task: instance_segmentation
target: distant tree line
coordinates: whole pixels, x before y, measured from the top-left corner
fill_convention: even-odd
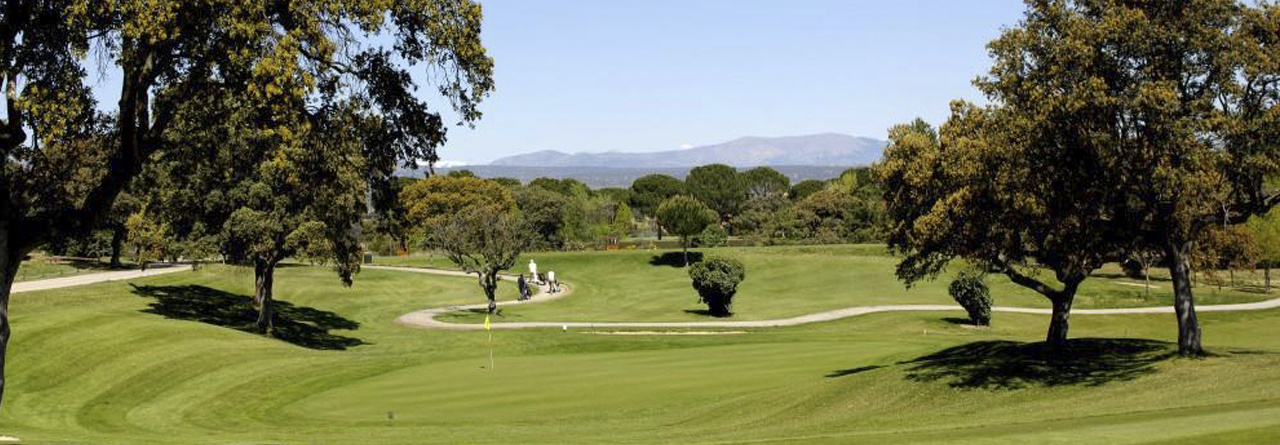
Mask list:
[[[632,240],[659,240],[674,234],[699,245],[724,245],[730,237],[752,245],[875,242],[883,240],[884,207],[882,194],[869,167],[848,169],[839,177],[827,181],[809,180],[792,185],[788,177],[769,167],[759,167],[741,171],[727,165],[715,164],[694,168],[684,181],[668,175],[653,174],[636,179],[630,188],[603,188],[594,190],[577,179],[538,178],[526,184],[511,178],[483,179],[464,169],[422,179],[397,178],[390,211],[367,219],[366,246],[380,253],[405,252],[421,246],[433,224],[470,206],[495,205],[520,213],[534,235],[531,247],[540,250],[575,250]],[[695,234],[681,234],[660,217],[659,207],[675,197],[684,197],[712,211],[711,223],[699,226]]]

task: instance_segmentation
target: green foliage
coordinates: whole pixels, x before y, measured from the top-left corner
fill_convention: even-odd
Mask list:
[[[616,203],[623,204],[631,206],[634,199],[634,192],[628,188],[621,188],[610,187],[606,188],[602,188],[594,191],[594,195],[607,198]]]
[[[406,210],[406,215],[410,225],[418,230],[426,230],[435,223],[452,216],[464,209],[475,207],[492,206],[504,209],[515,208],[515,201],[510,190],[496,182],[470,176],[434,176],[417,182],[407,187],[399,196]]]
[[[797,232],[794,236],[820,243],[831,244],[847,242],[867,242],[879,239],[880,226],[876,218],[878,215],[863,201],[840,188],[833,187],[814,193],[795,205],[794,217]]]
[[[686,184],[689,194],[705,204],[726,220],[736,214],[739,208],[746,199],[747,191],[742,176],[732,167],[721,163],[693,168],[686,179]]]
[[[572,218],[570,203],[567,197],[540,187],[522,187],[515,192],[515,201],[522,215],[534,236],[532,242],[531,248],[543,250],[559,250],[565,248],[568,241],[566,237],[566,228],[570,222],[565,218]]]
[[[738,285],[745,279],[745,266],[737,259],[720,256],[710,256],[702,261],[694,264],[687,270],[694,288],[698,293],[702,302],[707,304],[709,312],[716,316],[727,316],[732,314],[732,307],[733,299],[736,294]]]
[[[727,245],[728,237],[728,233],[723,227],[718,224],[709,224],[698,236],[699,246],[709,248],[722,247]]]
[[[827,188],[827,184],[823,181],[810,179],[798,183],[791,188],[787,196],[793,201],[799,202],[811,195]]]
[[[1024,20],[987,45],[994,62],[989,74],[975,83],[994,107],[989,120],[1001,120],[1008,142],[986,141],[992,147],[1007,146],[1026,153],[1027,163],[1015,158],[1013,171],[1025,171],[1043,180],[1009,189],[1027,192],[1007,204],[1027,209],[1027,215],[1049,223],[1075,225],[1081,215],[1099,215],[1114,222],[1112,230],[1126,233],[1122,238],[1147,240],[1151,248],[1168,250],[1177,294],[1180,351],[1185,354],[1201,354],[1200,335],[1186,264],[1201,233],[1215,225],[1239,224],[1280,204],[1280,192],[1268,188],[1266,180],[1280,173],[1280,113],[1276,113],[1280,68],[1273,43],[1280,28],[1280,6],[1272,2],[1241,2],[1233,0],[1187,0],[1182,2],[1105,0],[1084,2],[1029,2]],[[1077,189],[1053,200],[1039,191],[1065,187]],[[1088,239],[1045,232],[1038,237],[1070,242]],[[1112,203],[1108,208],[1097,208],[1092,202]],[[993,159],[981,165],[998,166],[1000,160]]]
[[[1267,214],[1253,217],[1249,222],[1248,226],[1259,249],[1258,255],[1261,262],[1269,267],[1280,267],[1280,209],[1273,209]]]
[[[503,186],[509,188],[516,188],[521,186],[522,184],[519,180],[515,178],[505,177],[497,177],[495,178],[490,178],[490,180]]]
[[[989,289],[985,282],[985,276],[982,272],[970,270],[963,270],[950,284],[948,290],[952,298],[966,310],[970,320],[974,325],[983,326],[990,326],[992,300]]]
[[[535,179],[529,183],[529,187],[537,187],[560,194],[567,197],[572,198],[584,199],[590,197],[592,193],[587,185],[577,180],[570,178],[558,179],[541,177]]]
[[[128,233],[128,243],[134,252],[134,262],[145,269],[148,263],[164,260],[175,248],[175,247],[167,226],[148,217],[141,211],[128,217],[125,223]]]
[[[680,237],[682,246],[687,250],[692,237],[702,232],[707,226],[717,222],[718,218],[714,211],[698,200],[689,196],[679,195],[664,201],[657,211],[658,222],[668,231]],[[685,264],[689,263],[686,256]]]
[[[446,176],[452,178],[476,178],[477,176],[472,171],[464,169],[460,169],[456,170],[450,170]]]
[[[922,121],[896,126],[890,132],[890,143],[878,172],[885,188],[890,248],[903,256],[896,273],[908,285],[938,275],[953,258],[964,258],[974,265],[1002,273],[1053,302],[1057,313],[1052,319],[1047,339],[1052,345],[1066,344],[1066,314],[1080,284],[1115,253],[1128,246],[1115,236],[1115,222],[1106,208],[1114,196],[1108,184],[1097,182],[1096,174],[1106,168],[1077,150],[1065,149],[1052,133],[1024,130],[1054,123],[1040,121],[1038,115],[1022,115],[1006,108],[982,108],[958,102],[952,106],[952,115],[940,133]],[[1035,277],[1037,268],[1052,270],[1061,288]]]
[[[741,174],[748,195],[748,199],[756,199],[765,197],[776,194],[784,195],[791,189],[790,178],[771,168],[767,167],[757,167],[747,170]]]
[[[775,239],[786,238],[786,234],[780,231],[778,226],[782,223],[782,219],[791,217],[795,214],[789,210],[793,204],[782,194],[771,194],[766,196],[752,198],[745,202],[739,215],[735,220],[735,225],[738,233],[762,239]]]
[[[647,217],[653,217],[657,215],[657,209],[663,202],[672,197],[686,193],[685,184],[678,179],[667,175],[654,174],[641,177],[635,180],[630,188],[633,194],[629,203],[639,213]]]
[[[851,194],[855,193],[859,189],[861,181],[860,182],[858,170],[853,168],[845,170],[839,177],[831,181],[829,187],[831,187],[845,192]]]
[[[1257,266],[1262,256],[1262,249],[1248,227],[1242,225],[1223,227],[1213,227],[1205,231],[1201,232],[1191,256],[1191,263],[1194,270],[1205,272],[1213,277],[1216,271],[1221,269],[1236,270],[1250,270]]]
[[[498,284],[498,273],[513,267],[517,259],[532,243],[531,231],[521,216],[505,209],[494,206],[476,206],[466,208],[447,217],[429,232],[425,241],[426,247],[444,252],[457,267],[466,272],[477,274],[482,288],[490,302],[490,313],[495,309],[493,304]]]
[[[613,235],[621,237],[629,235],[634,230],[634,214],[629,206],[623,202],[617,203],[617,208],[614,215],[611,227]]]

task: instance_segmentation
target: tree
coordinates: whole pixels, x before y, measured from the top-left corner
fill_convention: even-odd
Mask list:
[[[464,209],[479,206],[496,206],[506,209],[515,208],[515,201],[510,190],[495,182],[471,176],[434,176],[416,182],[405,188],[400,194],[400,199],[406,209],[406,215],[411,226],[418,229],[428,228],[435,222],[455,214]]]
[[[565,231],[567,224],[566,217],[570,212],[570,206],[569,199],[564,196],[540,187],[522,187],[515,192],[516,203],[533,236],[531,248],[556,250],[564,248],[566,244]]]
[[[490,178],[490,180],[510,189],[520,187],[522,184],[520,180],[515,178],[505,177],[497,177],[495,178]]]
[[[827,188],[827,184],[823,181],[810,179],[810,180],[801,181],[792,187],[788,195],[791,200],[798,202],[817,192]]]
[[[859,176],[859,170],[851,168],[842,172],[840,176],[832,180],[829,187],[844,191],[851,194],[855,193],[859,188],[861,182]]]
[[[121,258],[122,247],[128,236],[128,227],[127,223],[130,216],[141,211],[139,200],[126,192],[122,192],[116,199],[108,216],[104,222],[103,227],[111,233],[110,249],[110,265],[114,268],[122,267]]]
[[[429,248],[443,251],[455,265],[465,272],[476,274],[480,285],[488,300],[488,309],[491,314],[496,308],[496,291],[501,271],[513,267],[518,257],[529,245],[531,232],[520,217],[501,207],[489,205],[470,207],[448,217],[427,235],[426,244]]]
[[[720,317],[725,317],[732,314],[732,303],[737,291],[737,287],[745,278],[745,267],[741,262],[735,259],[721,256],[711,256],[705,260],[697,263],[688,269],[688,273],[692,281],[692,285],[698,293],[702,302],[707,304],[710,315]]]
[[[529,183],[529,187],[538,187],[572,198],[585,198],[591,196],[590,188],[585,184],[577,180],[570,178],[557,179],[553,178],[540,177],[535,179]]]
[[[1234,286],[1234,271],[1252,270],[1259,262],[1261,255],[1261,249],[1253,238],[1252,233],[1245,225],[1223,227],[1212,227],[1200,233],[1189,260],[1193,271],[1205,273],[1222,287],[1222,281],[1217,275],[1217,270],[1226,269],[1231,277],[1231,285]]]
[[[777,219],[792,207],[792,202],[785,196],[781,194],[772,194],[767,196],[753,198],[745,202],[739,215],[735,220],[735,224],[740,233],[765,238],[781,237],[782,235],[774,232]]]
[[[634,227],[634,214],[628,205],[623,202],[618,203],[612,220],[611,229],[614,235],[621,237],[629,235],[632,231]]]
[[[649,217],[655,216],[658,207],[669,198],[686,193],[685,184],[677,178],[671,176],[658,174],[651,174],[639,178],[634,181],[631,187],[633,194],[629,204],[642,215]]]
[[[1117,226],[1166,254],[1174,289],[1180,354],[1202,355],[1201,334],[1195,311],[1189,261],[1199,234],[1215,224],[1237,225],[1280,204],[1280,194],[1264,181],[1280,172],[1280,114],[1273,112],[1280,94],[1280,60],[1273,56],[1279,6],[1269,2],[1251,4],[1230,0],[1202,0],[1131,2],[1122,0],[1030,1],[1023,23],[1007,30],[988,46],[995,62],[990,74],[976,83],[989,99],[1027,118],[1041,120],[1043,130],[1061,136],[1064,149],[1080,152],[1084,166],[1096,174],[1078,179],[1103,184],[1117,192],[1108,210]]]
[[[1271,293],[1271,269],[1280,264],[1280,210],[1273,209],[1265,215],[1257,216],[1251,219],[1248,225],[1259,248],[1260,259],[1259,264],[1264,270],[1265,292]]]
[[[164,144],[162,136],[172,129],[177,109],[205,99],[199,92],[220,85],[245,85],[246,73],[274,81],[258,83],[259,103],[281,99],[309,99],[308,105],[319,105],[321,95],[364,95],[372,105],[369,111],[384,124],[378,138],[367,146],[371,165],[383,166],[388,177],[397,160],[410,165],[438,160],[434,150],[443,140],[445,124],[418,96],[408,69],[424,68],[435,74],[436,86],[464,123],[479,119],[478,103],[492,90],[492,62],[479,40],[481,6],[468,0],[390,3],[353,0],[336,7],[329,2],[232,2],[201,0],[167,1],[13,0],[0,7],[0,83],[5,88],[6,117],[0,128],[0,155],[6,166],[0,173],[0,277],[0,371],[9,336],[8,299],[22,257],[51,237],[88,233],[103,222],[120,192],[156,155],[174,147]],[[110,116],[96,115],[89,88],[88,71],[81,62],[90,48],[102,48],[97,59],[103,71],[114,66],[120,86],[118,106]],[[57,186],[69,180],[62,172],[82,170],[85,185],[74,193]],[[77,141],[92,141],[91,133],[107,136],[99,151]],[[358,35],[385,35],[389,38],[360,43],[347,38]]]
[[[775,194],[784,195],[791,189],[790,178],[771,168],[762,166],[753,168],[743,172],[741,176],[747,191],[748,199],[761,198]]]
[[[134,249],[134,261],[145,272],[149,263],[163,259],[172,247],[168,226],[157,222],[138,211],[127,218],[125,224],[125,231],[128,235],[127,243]]]
[[[1063,149],[1076,140],[1071,133],[1052,131],[1054,122],[1006,105],[981,108],[967,103],[955,103],[948,121],[938,133],[922,120],[892,128],[879,174],[884,184],[889,223],[888,246],[904,257],[897,267],[897,276],[909,285],[923,279],[936,277],[953,258],[963,258],[980,268],[1005,274],[1013,282],[1038,292],[1051,302],[1053,310],[1046,342],[1055,348],[1066,345],[1070,310],[1080,284],[1120,248],[1112,231],[1114,222],[1105,211],[1114,198],[1112,190],[1091,179],[1101,167],[1080,150]],[[1039,277],[1039,270],[1053,271],[1054,282]]]
[[[455,170],[450,170],[446,176],[452,178],[475,178],[477,177],[474,172],[464,169],[459,169]]]
[[[796,223],[801,232],[799,236],[822,243],[864,242],[879,238],[878,225],[872,212],[864,202],[843,189],[833,187],[814,193],[795,205],[795,215]]]
[[[728,233],[723,227],[717,224],[709,224],[698,236],[698,241],[700,246],[709,248],[716,247],[725,247],[728,243]]]
[[[1129,275],[1132,278],[1143,278],[1146,292],[1149,297],[1151,288],[1150,277],[1150,269],[1155,263],[1161,259],[1161,252],[1152,248],[1144,243],[1138,242],[1128,248],[1125,253],[1125,261],[1121,264],[1128,270],[1129,263],[1136,266],[1134,273]]]
[[[634,192],[628,188],[605,187],[594,191],[594,194],[599,197],[604,197],[609,199],[616,203],[631,206],[634,196]]]
[[[663,202],[656,212],[660,224],[681,238],[681,243],[684,265],[688,267],[688,248],[692,237],[701,233],[707,226],[715,223],[719,220],[714,211],[698,200],[690,196],[678,195]]]
[[[686,180],[686,184],[689,194],[700,201],[719,214],[723,221],[727,222],[736,214],[740,206],[747,199],[746,187],[742,177],[733,167],[722,164],[713,164],[694,168],[690,171]]]

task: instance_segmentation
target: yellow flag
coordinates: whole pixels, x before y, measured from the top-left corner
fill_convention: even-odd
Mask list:
[[[484,325],[483,325],[485,330],[491,330],[490,317],[487,313],[484,321]]]

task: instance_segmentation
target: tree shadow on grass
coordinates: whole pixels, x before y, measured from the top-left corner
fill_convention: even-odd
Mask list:
[[[668,267],[681,268],[685,267],[683,252],[676,252],[667,252],[659,255],[655,255],[650,258],[649,264],[653,266],[664,266]],[[690,251],[688,252],[689,264],[690,265],[703,261],[703,253]]]
[[[952,387],[975,389],[1018,389],[1036,386],[1100,386],[1110,382],[1131,380],[1155,372],[1155,364],[1175,356],[1175,350],[1170,343],[1138,339],[1073,339],[1063,350],[1053,350],[1044,343],[1022,343],[1007,341],[980,341],[950,348],[900,364],[909,365],[906,379],[920,382],[947,381]]]
[[[833,371],[825,376],[828,378],[835,378],[847,376],[883,368],[885,367],[877,364],[872,366],[865,366],[854,368]]]
[[[690,314],[724,319],[733,317],[733,313],[722,314],[714,313],[709,310],[705,309],[687,309],[683,312]]]
[[[161,286],[140,286],[131,284],[134,294],[155,300],[143,312],[160,315],[166,318],[200,322],[257,334],[255,324],[258,315],[251,297],[227,292],[199,285]],[[274,300],[275,313],[272,337],[302,347],[320,350],[342,350],[366,344],[363,340],[329,333],[330,330],[357,330],[360,324],[335,313],[308,307],[296,306],[286,301]]]

